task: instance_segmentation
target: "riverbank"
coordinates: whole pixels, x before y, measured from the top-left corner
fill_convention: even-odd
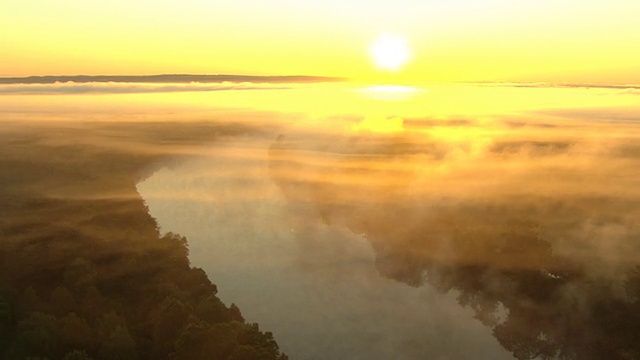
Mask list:
[[[6,122],[0,134],[0,198],[3,205],[0,211],[0,233],[3,239],[0,249],[3,296],[10,305],[10,316],[3,317],[7,338],[4,344],[4,358],[47,357],[52,359],[75,356],[90,358],[157,359],[171,357],[195,359],[228,358],[284,359],[271,333],[260,331],[257,325],[246,323],[236,305],[225,306],[217,295],[217,289],[202,270],[189,266],[187,239],[175,234],[160,236],[156,224],[136,190],[136,183],[159,167],[176,159],[203,143],[251,130],[245,127],[207,123],[147,123],[143,125],[131,122]]]

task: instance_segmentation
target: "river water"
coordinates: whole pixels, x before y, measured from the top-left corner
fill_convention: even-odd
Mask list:
[[[210,100],[229,111],[208,120],[243,122],[256,127],[253,132],[221,138],[187,159],[162,168],[138,184],[138,190],[163,232],[176,232],[188,238],[192,266],[204,268],[225,302],[238,304],[246,319],[273,333],[281,348],[294,359],[501,359],[520,358],[632,356],[638,352],[636,341],[637,326],[640,240],[640,102],[634,89],[525,87],[504,84],[492,86],[384,87],[302,89],[221,95]]]

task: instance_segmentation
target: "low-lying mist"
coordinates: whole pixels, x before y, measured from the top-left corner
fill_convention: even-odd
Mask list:
[[[118,210],[92,221],[65,221],[60,213],[51,219],[92,237],[113,237],[135,225],[122,219],[145,217],[138,212],[148,209],[161,232],[176,232],[187,237],[191,265],[201,267],[219,288],[221,301],[238,304],[246,318],[270,330],[284,351],[294,358],[413,359],[429,357],[470,358],[633,358],[640,355],[636,325],[640,320],[640,126],[640,110],[628,89],[610,88],[477,87],[403,88],[402,97],[386,95],[387,87],[360,89],[334,85],[298,85],[291,87],[272,89],[270,84],[240,92],[224,89],[191,92],[155,85],[162,93],[100,93],[14,94],[1,97],[4,174],[3,193],[73,203],[129,201],[137,215]],[[16,205],[6,223],[50,216],[56,211],[20,215]],[[93,224],[116,216],[122,227],[100,227]],[[58,83],[48,88],[66,89]]]

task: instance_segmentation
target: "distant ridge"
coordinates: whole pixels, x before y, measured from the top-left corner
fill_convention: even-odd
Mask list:
[[[331,77],[307,76],[263,76],[241,75],[203,75],[181,74],[164,74],[160,75],[96,75],[50,76],[7,77],[0,77],[0,84],[52,84],[58,82],[71,82],[80,83],[103,82],[132,83],[193,83],[191,82],[206,83],[235,82],[268,83],[303,83],[326,82],[336,82],[345,81],[345,78]]]
[[[504,82],[483,81],[479,82],[459,82],[462,84],[471,84],[483,86],[505,87],[528,88],[583,88],[587,89],[591,88],[610,89],[631,89],[635,90],[640,89],[640,84],[618,84],[596,83],[559,83],[537,82]]]

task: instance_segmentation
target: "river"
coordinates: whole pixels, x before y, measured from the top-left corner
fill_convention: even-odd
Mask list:
[[[137,186],[162,232],[174,232],[188,237],[191,265],[204,269],[227,304],[237,303],[246,319],[272,332],[283,350],[294,359],[480,359],[541,358],[564,355],[582,358],[587,354],[633,353],[633,341],[619,335],[626,317],[612,318],[609,311],[637,314],[633,284],[638,283],[637,260],[640,249],[640,146],[640,110],[636,93],[623,89],[527,86],[488,84],[430,87],[400,87],[392,86],[277,90],[217,95],[208,100],[227,111],[209,121],[250,123],[260,130],[221,138],[190,157],[160,169]],[[606,324],[617,330],[602,331]]]

